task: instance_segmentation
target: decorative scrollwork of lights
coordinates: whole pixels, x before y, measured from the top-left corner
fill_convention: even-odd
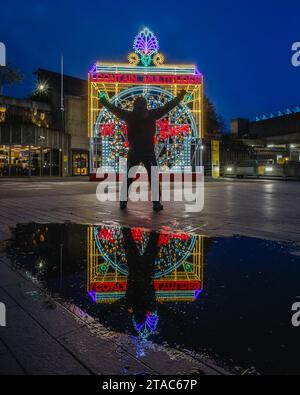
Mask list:
[[[134,317],[132,319],[133,325],[138,334],[139,338],[145,340],[152,334],[155,332],[158,324],[159,318],[156,310],[155,312],[149,312],[147,313],[145,321],[142,323],[137,323]]]
[[[130,52],[128,56],[128,60],[131,65],[135,65],[135,66],[139,64],[140,60],[140,58],[137,53],[133,52]]]
[[[147,28],[145,28],[135,37],[133,48],[135,52],[128,54],[128,60],[130,64],[137,65],[140,63],[145,67],[150,66],[152,62],[156,66],[162,65],[165,59],[164,54],[158,53],[159,47],[158,40],[154,33]]]
[[[165,60],[165,56],[163,54],[159,53],[158,53],[154,55],[153,59],[153,63],[155,66],[159,66],[163,64]]]

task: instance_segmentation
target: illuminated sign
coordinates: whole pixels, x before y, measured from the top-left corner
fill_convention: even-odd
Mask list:
[[[191,291],[201,289],[201,281],[162,281],[154,280],[154,286],[155,290],[160,291],[187,291],[185,290]],[[127,281],[117,282],[91,282],[90,285],[89,290],[95,292],[101,292],[105,293],[116,292],[126,292],[127,286]]]
[[[157,74],[153,75],[145,74],[122,74],[118,73],[114,74],[108,73],[90,73],[90,82],[95,83],[111,83],[115,84],[117,83],[153,85],[170,85],[177,84],[192,85],[201,84],[202,80],[201,75],[179,75]]]

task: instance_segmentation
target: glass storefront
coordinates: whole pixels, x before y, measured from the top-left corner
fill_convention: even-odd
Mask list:
[[[84,175],[88,175],[88,159],[89,157],[88,152],[73,152],[72,156],[73,170],[73,175],[76,176]]]
[[[47,148],[42,150],[42,167],[43,175],[46,176],[50,176],[51,174],[51,149]]]
[[[3,176],[61,176],[61,153],[59,149],[44,148],[37,146],[18,146],[20,145],[8,146],[0,145],[0,177]]]
[[[9,175],[9,146],[0,146],[0,177]]]
[[[31,168],[31,176],[40,176],[41,174],[41,166],[40,168],[41,162],[41,148],[39,147],[32,147],[31,150],[30,160],[31,160],[30,166]]]
[[[10,168],[10,175],[13,176],[29,176],[29,170],[30,152],[29,147],[13,146],[10,150],[10,162],[9,160]]]
[[[52,156],[52,176],[60,176],[62,175],[61,168],[62,170],[61,160],[62,154],[61,150],[57,149],[53,149],[51,150]]]

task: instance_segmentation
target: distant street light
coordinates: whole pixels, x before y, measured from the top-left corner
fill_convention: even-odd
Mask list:
[[[47,94],[48,92],[49,87],[47,83],[47,82],[43,81],[45,82],[39,81],[36,86],[36,93],[41,94]]]

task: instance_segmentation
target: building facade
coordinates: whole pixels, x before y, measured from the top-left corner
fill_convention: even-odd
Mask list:
[[[70,149],[70,135],[51,128],[51,110],[49,104],[30,100],[24,100],[16,99],[0,96],[0,177],[7,176],[60,176],[68,174],[68,166],[66,158]]]
[[[46,91],[40,92],[40,96],[50,104],[52,116],[52,121],[53,127],[62,133],[66,133],[70,135],[70,147],[67,160],[68,166],[68,174],[74,176],[89,175],[89,142],[87,128],[87,117],[88,111],[87,107],[88,87],[86,80],[64,75],[62,81],[61,74],[43,69],[38,69],[37,73],[38,86],[44,86]]]
[[[29,99],[18,99],[4,96],[0,96],[0,177],[9,176],[55,176],[88,175],[89,142],[87,135],[87,81],[63,75],[63,95],[61,95],[61,74],[39,69],[36,73],[37,79],[37,92]]]
[[[300,162],[300,109],[297,107],[294,112],[288,110],[284,113],[279,112],[276,116],[272,114],[268,117],[264,116],[257,118],[256,121],[250,121],[246,119],[234,119],[231,123],[231,133],[233,137],[252,147],[257,152],[257,159],[274,161],[276,163],[283,163],[284,161],[295,162]]]

